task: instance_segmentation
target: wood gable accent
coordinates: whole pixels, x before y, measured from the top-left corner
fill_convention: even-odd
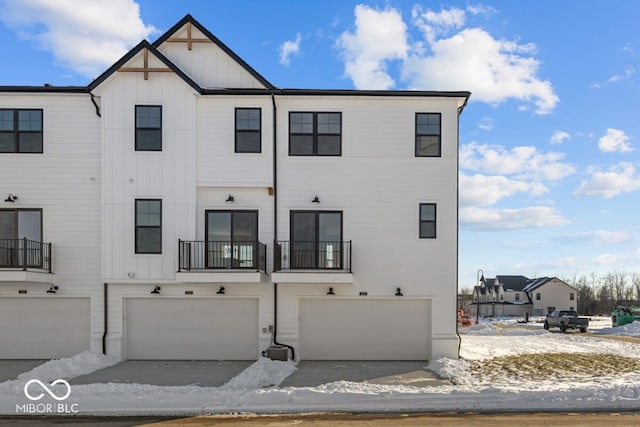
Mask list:
[[[186,38],[184,37],[170,37],[165,40],[166,42],[181,43],[187,43],[187,47],[190,52],[192,49],[192,43],[213,43],[213,41],[206,37],[193,37],[192,32],[192,22],[188,21],[186,24],[186,30],[187,34]]]
[[[173,70],[167,67],[149,67],[149,51],[147,48],[143,48],[143,67],[121,67],[116,71],[121,72],[140,72],[144,73],[144,80],[148,80],[149,74],[151,72],[173,72]]]

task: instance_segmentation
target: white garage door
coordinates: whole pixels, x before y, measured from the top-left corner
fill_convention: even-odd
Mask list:
[[[125,302],[126,351],[128,359],[172,360],[256,360],[258,352],[258,300],[254,298],[186,299],[161,298],[128,298]]]
[[[300,358],[310,360],[427,360],[431,353],[431,310],[430,301],[398,299],[388,300],[362,300],[332,299],[301,299],[299,306],[299,333]]]
[[[72,298],[49,296],[45,298],[0,298],[0,359],[45,359],[65,357],[73,355],[89,349],[90,321],[89,313],[90,309],[89,298]]]

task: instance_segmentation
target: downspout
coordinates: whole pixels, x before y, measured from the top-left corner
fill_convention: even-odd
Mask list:
[[[108,283],[104,283],[104,298],[103,302],[104,308],[104,331],[102,339],[102,352],[105,356],[106,354],[106,339],[108,331],[108,302],[107,304],[108,298]]]
[[[459,166],[460,126],[460,116],[468,100],[468,96],[462,105],[458,108],[457,123],[457,148],[458,152],[456,158],[457,159],[456,176],[457,207],[456,212],[456,268],[455,272],[456,276],[456,295],[455,293],[456,309],[456,333],[458,340],[458,358],[460,358],[461,342],[461,337],[459,333],[457,315],[458,311],[459,279],[459,275],[458,271],[459,267],[459,195],[460,191],[459,186]]]
[[[274,256],[275,254],[275,245],[277,245],[278,225],[277,172],[277,111],[277,107],[275,99],[275,95],[272,91],[271,95],[273,108],[273,182],[273,194],[274,242]],[[274,303],[272,341],[272,345],[277,346],[283,346],[291,350],[291,359],[295,361],[295,351],[293,347],[289,345],[277,342],[278,307],[278,284],[273,282],[273,295]]]
[[[96,101],[95,100],[95,95],[94,97],[93,93],[89,92],[89,93],[91,97],[91,101],[93,104],[96,110],[96,115],[99,117],[101,117],[101,114],[100,109]]]

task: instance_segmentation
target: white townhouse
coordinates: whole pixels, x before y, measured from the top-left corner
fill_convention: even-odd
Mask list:
[[[469,92],[327,90],[281,89],[272,85],[188,14],[152,44],[144,40],[86,87],[0,86],[0,358],[54,358],[89,350],[129,359],[257,359],[267,348],[283,350],[293,359],[364,360],[424,360],[459,353],[456,329],[458,172],[458,122]]]

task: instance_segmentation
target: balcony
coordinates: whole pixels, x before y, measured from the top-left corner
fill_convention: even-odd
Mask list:
[[[179,265],[175,280],[186,283],[259,283],[265,280],[266,266],[266,245],[257,241],[190,241],[178,240]]]
[[[46,243],[23,238],[21,239],[0,239],[0,282],[39,283],[53,283],[52,261],[51,257],[52,253],[52,247],[51,243]]]
[[[353,274],[351,268],[351,241],[276,241],[274,249],[274,272],[272,276],[272,282],[279,283],[308,283],[331,284],[353,284]]]

